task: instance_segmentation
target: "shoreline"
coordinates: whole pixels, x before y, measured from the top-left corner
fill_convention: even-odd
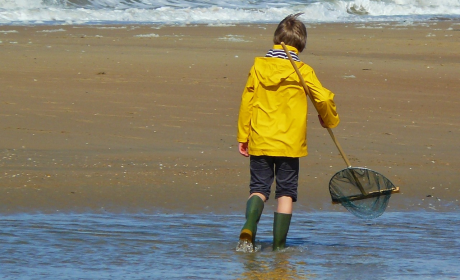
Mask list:
[[[236,23],[232,22],[201,23],[197,22],[193,23],[189,22],[156,22],[146,21],[142,22],[130,21],[92,21],[86,22],[58,21],[54,20],[52,21],[32,22],[28,23],[18,22],[18,21],[7,23],[0,23],[0,26],[36,27],[45,26],[55,26],[64,27],[69,26],[76,27],[80,26],[85,27],[108,26],[118,26],[122,25],[129,26],[141,26],[172,27],[227,27],[248,26],[271,25],[278,25],[278,22],[242,22],[240,21]],[[447,23],[460,23],[460,15],[439,15],[433,14],[431,15],[418,15],[418,18],[412,18],[409,16],[405,18],[393,19],[386,20],[380,19],[369,20],[369,17],[365,20],[347,21],[313,21],[311,22],[303,21],[305,25],[352,25],[363,24],[367,25],[382,24],[406,24],[410,26],[414,24]],[[374,16],[376,19],[382,16]]]
[[[226,26],[164,26],[158,29],[148,25],[126,24],[126,28],[81,25],[71,26],[0,26],[0,33],[0,108],[2,136],[0,143],[0,213],[29,212],[80,211],[104,209],[108,211],[171,211],[228,213],[242,212],[248,192],[249,173],[247,160],[236,151],[236,124],[240,96],[254,57],[263,55],[272,46],[271,38],[275,25],[265,24]],[[341,122],[334,132],[353,165],[367,167],[387,176],[402,192],[391,197],[389,211],[458,211],[460,198],[459,175],[460,166],[457,140],[460,136],[459,89],[459,21],[438,21],[406,26],[356,23],[308,24],[308,44],[300,58],[313,67],[322,84],[334,92]],[[301,159],[299,198],[294,211],[342,211],[341,206],[331,206],[327,186],[332,174],[346,167],[326,131],[319,127],[310,103],[308,131],[309,156]],[[274,199],[270,198],[267,207],[273,207]]]

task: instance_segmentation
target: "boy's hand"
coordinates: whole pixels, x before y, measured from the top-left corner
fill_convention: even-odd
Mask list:
[[[319,121],[322,127],[324,128],[328,128],[325,124],[320,115],[318,115]]]
[[[244,143],[239,142],[238,149],[239,147],[239,153],[244,156],[247,157],[249,157],[248,150],[248,142]]]

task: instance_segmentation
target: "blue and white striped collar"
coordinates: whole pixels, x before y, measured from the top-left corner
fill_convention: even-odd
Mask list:
[[[289,59],[284,50],[280,49],[270,49],[267,53],[265,57],[273,57],[285,59]],[[300,62],[300,60],[297,54],[293,51],[289,51],[289,52],[291,56],[294,61]]]

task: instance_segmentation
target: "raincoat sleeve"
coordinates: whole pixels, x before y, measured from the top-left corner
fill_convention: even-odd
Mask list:
[[[312,95],[314,105],[326,126],[330,128],[334,128],[339,124],[340,120],[338,114],[336,110],[336,106],[334,102],[334,93],[327,89],[322,86],[315,73],[311,67],[305,67],[307,71],[303,71],[302,75]]]
[[[239,112],[238,125],[237,142],[244,143],[248,142],[250,130],[252,111],[253,106],[254,88],[254,67],[252,67],[250,72],[242,95],[240,107]]]

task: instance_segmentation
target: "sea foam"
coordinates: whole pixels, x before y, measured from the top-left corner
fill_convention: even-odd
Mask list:
[[[421,0],[417,1],[407,0],[309,0],[302,1],[294,0],[279,1],[275,0],[262,0],[258,1],[242,0],[237,1],[229,0],[210,1],[206,0],[138,0],[134,1],[110,0],[0,0],[0,24],[79,24],[102,23],[142,23],[165,24],[197,24],[224,25],[246,23],[277,23],[288,14],[303,12],[301,20],[308,23],[329,22],[355,22],[416,20],[434,18],[460,18],[460,0],[451,0],[437,1]]]

